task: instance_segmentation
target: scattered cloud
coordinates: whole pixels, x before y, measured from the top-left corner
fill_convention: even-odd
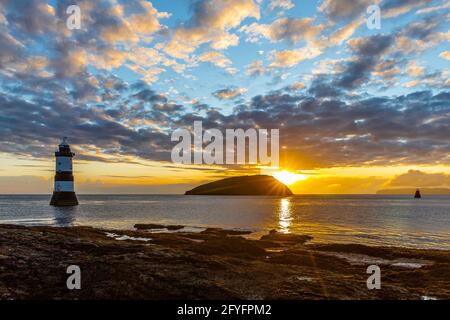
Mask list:
[[[264,75],[267,71],[268,70],[264,67],[263,62],[262,60],[256,60],[248,65],[246,68],[246,73],[250,76],[259,76]]]
[[[226,88],[228,89],[223,89],[213,92],[213,95],[217,98],[221,100],[229,100],[234,99],[242,95],[247,92],[247,89],[245,88]]]
[[[302,82],[294,82],[294,83],[290,85],[287,87],[285,88],[289,91],[296,91],[304,89],[307,86]]]
[[[427,14],[442,10],[444,10],[450,8],[450,2],[446,0],[442,5],[433,6],[424,8],[417,11],[416,14]]]
[[[293,4],[292,0],[271,0],[270,4],[269,5],[269,9],[272,10],[280,9],[285,10],[289,10],[295,7],[294,2]]]
[[[349,62],[345,62],[342,72],[338,74],[335,83],[337,85],[344,88],[349,89],[359,86],[370,77],[370,74],[380,60],[381,56],[389,49],[393,42],[394,38],[390,35],[377,35],[369,37],[352,39],[348,42],[351,49],[355,53],[355,58]]]
[[[423,75],[425,71],[425,68],[421,66],[418,65],[417,62],[413,61],[414,62],[409,63],[407,69],[408,75],[412,77],[418,77]]]
[[[305,47],[301,48],[292,50],[276,51],[272,53],[273,62],[270,65],[270,67],[281,68],[288,68],[296,65],[301,62],[305,60],[312,59],[320,55],[322,52],[319,48],[311,47]]]
[[[293,44],[297,43],[303,40],[309,41],[313,39],[324,29],[324,25],[314,25],[314,18],[303,18],[299,19],[293,18],[281,18],[269,25],[254,23],[247,26],[243,26],[240,30],[248,35],[250,42],[257,42],[260,37],[266,38],[273,42],[285,40]]]
[[[228,67],[232,64],[231,60],[226,57],[223,53],[215,51],[209,51],[211,52],[206,52],[202,54],[198,57],[198,60],[202,62],[209,62],[219,67],[224,68]]]
[[[390,187],[446,187],[450,186],[450,175],[443,173],[428,173],[418,170],[409,170],[408,172],[400,175],[395,176],[393,179],[388,182],[387,186]]]
[[[397,17],[403,14],[405,14],[413,10],[422,7],[434,0],[389,0],[382,3],[381,7],[383,14],[386,18],[390,18]]]
[[[213,0],[208,1],[203,0],[195,3],[194,14],[189,22],[182,25],[173,31],[169,42],[163,46],[164,51],[170,55],[177,58],[185,59],[192,53],[202,44],[208,44],[212,49],[217,50],[225,49],[231,46],[236,46],[239,42],[239,37],[235,34],[230,32],[230,30],[239,26],[244,19],[251,17],[257,19],[261,18],[258,4],[251,0],[231,0],[227,1]]]
[[[444,51],[440,53],[439,56],[440,57],[443,59],[450,60],[450,51]]]
[[[380,0],[359,0],[361,1],[345,0],[336,1],[332,0],[323,0],[319,7],[319,11],[320,11],[327,15],[330,19],[334,20],[354,18],[360,16],[365,13],[367,8],[371,5],[376,4],[380,2]]]

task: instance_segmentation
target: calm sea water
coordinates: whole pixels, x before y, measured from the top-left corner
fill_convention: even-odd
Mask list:
[[[51,196],[23,195],[0,195],[0,223],[28,225],[40,225],[63,226],[83,225],[104,228],[130,229],[137,223],[180,224],[195,227],[216,227],[253,230],[258,234],[274,229],[284,232],[311,234],[315,242],[358,243],[373,245],[391,245],[426,248],[450,249],[450,196],[431,196],[416,200],[410,197],[377,195],[357,196],[296,196],[287,198],[244,196],[226,196],[130,195],[79,195],[80,205],[72,208],[56,208],[48,205]]]

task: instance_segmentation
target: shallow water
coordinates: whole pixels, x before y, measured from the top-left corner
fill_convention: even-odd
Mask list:
[[[314,196],[296,196],[287,198],[244,196],[200,196],[166,195],[79,195],[80,205],[72,208],[56,208],[48,205],[51,196],[33,195],[0,195],[0,223],[61,226],[84,225],[96,227],[116,229],[130,229],[137,223],[179,224],[196,227],[214,227],[248,229],[260,232],[276,229],[283,232],[311,234],[314,242],[357,243],[373,245],[390,245],[425,248],[450,249],[450,196],[430,196],[417,200],[407,196],[365,195],[338,196],[334,195]]]

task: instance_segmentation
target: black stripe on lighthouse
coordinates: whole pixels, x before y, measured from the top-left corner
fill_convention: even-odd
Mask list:
[[[72,172],[58,172],[60,173],[56,173],[55,177],[55,181],[74,181],[74,178]]]

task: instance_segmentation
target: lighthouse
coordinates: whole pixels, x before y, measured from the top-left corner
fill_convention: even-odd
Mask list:
[[[75,154],[71,151],[70,147],[67,142],[67,137],[64,137],[61,143],[57,152],[55,152],[56,162],[56,170],[53,195],[49,205],[58,206],[74,206],[78,205],[78,201],[74,189],[74,179],[73,174],[72,159]]]

